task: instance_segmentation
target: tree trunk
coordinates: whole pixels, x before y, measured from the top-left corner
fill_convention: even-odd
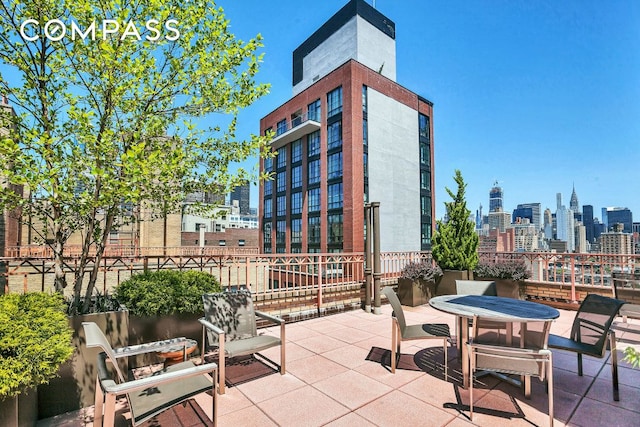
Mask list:
[[[90,298],[93,292],[99,271],[100,263],[103,257],[107,242],[114,222],[116,209],[112,208],[107,211],[105,222],[100,240],[96,245],[96,253],[93,267],[91,271],[85,294],[85,297],[83,305],[83,313],[88,310],[90,302]]]
[[[56,292],[62,292],[67,285],[65,272],[64,271],[64,262],[63,253],[65,240],[59,224],[54,223],[54,243],[53,247],[54,255],[54,272],[55,274],[54,285]]]

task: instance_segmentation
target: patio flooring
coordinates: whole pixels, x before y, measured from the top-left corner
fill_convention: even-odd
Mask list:
[[[236,381],[218,401],[218,422],[219,426],[438,426],[517,426],[548,425],[548,400],[542,382],[532,378],[532,398],[526,400],[520,389],[491,377],[480,378],[475,384],[473,424],[468,419],[468,390],[462,388],[462,376],[456,348],[450,346],[448,380],[444,379],[441,341],[427,340],[403,342],[400,366],[393,375],[389,368],[391,337],[391,306],[384,305],[380,316],[358,310],[287,324],[286,374],[271,373],[259,361],[247,361],[229,369],[228,378]],[[640,369],[633,369],[623,361],[623,348],[629,345],[640,346],[640,321],[631,319],[625,325],[620,317],[615,325],[618,344],[620,402],[613,402],[609,351],[604,360],[584,356],[584,377],[578,377],[576,354],[554,350],[554,384],[555,426],[640,426]],[[211,415],[211,395],[205,393],[194,398],[201,408],[180,408],[147,425],[203,425],[197,415]],[[454,331],[454,317],[425,306],[404,308],[408,323],[448,323]],[[42,421],[37,426],[93,426],[93,407]],[[568,336],[575,312],[560,309],[561,315],[553,324],[551,333]],[[126,404],[122,404],[117,416],[118,425],[128,425]],[[279,348],[274,348],[262,353],[269,359],[279,362]],[[277,329],[262,329],[267,333],[277,334]],[[254,372],[257,378],[246,380]]]

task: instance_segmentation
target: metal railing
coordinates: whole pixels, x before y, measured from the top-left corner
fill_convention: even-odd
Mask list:
[[[179,248],[147,248],[136,254],[127,253],[109,254],[101,259],[96,287],[102,293],[108,292],[119,283],[134,274],[147,270],[173,269],[182,270],[194,269],[208,272],[216,276],[224,287],[247,285],[256,295],[267,295],[277,292],[310,290],[318,293],[318,304],[322,304],[322,291],[347,286],[361,285],[365,282],[364,253],[292,254],[263,254],[251,253],[256,249],[218,248],[183,247]],[[614,290],[614,284],[624,287],[640,288],[640,255],[584,254],[556,253],[490,253],[480,252],[480,259],[486,261],[503,262],[522,260],[531,270],[531,282],[553,286],[570,286],[571,296],[575,300],[577,286]],[[52,291],[54,278],[53,263],[48,252],[44,250],[39,254],[29,251],[30,256],[17,256],[0,258],[0,280],[5,292]],[[388,252],[381,254],[381,280],[386,283],[392,283],[397,280],[403,267],[408,263],[424,260],[431,261],[431,254],[427,252]],[[71,250],[65,261],[64,270],[70,284],[78,265],[78,259]],[[95,261],[91,259],[87,268],[92,268]]]

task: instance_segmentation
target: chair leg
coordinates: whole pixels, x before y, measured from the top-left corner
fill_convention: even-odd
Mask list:
[[[473,351],[468,349],[469,359],[469,373],[470,377],[469,386],[469,398],[470,416],[470,420],[473,421],[473,388],[474,376],[475,364],[473,361]]]
[[[397,335],[397,328],[396,323],[394,319],[392,319],[392,329],[391,362],[391,372],[395,374],[396,364],[396,353],[397,349],[396,345]]]
[[[218,402],[216,386],[216,378],[218,371],[216,368],[211,374],[212,374],[212,423],[213,427],[217,427],[217,410]]]
[[[547,382],[546,380],[548,394],[549,404],[548,402],[549,410],[550,426],[553,427],[554,423],[554,412],[553,389],[553,373],[552,358],[552,354],[549,354],[549,359],[547,363]]]
[[[619,392],[618,375],[617,356],[616,345],[615,332],[610,329],[609,336],[610,342],[611,364],[612,373],[613,389],[613,395],[614,401],[619,401]]]
[[[218,348],[219,354],[218,368],[219,386],[218,390],[221,395],[225,394],[225,362],[224,335],[220,339]]]
[[[115,406],[116,396],[115,394],[107,393],[105,396],[104,419],[104,427],[113,427],[115,419]]]
[[[446,383],[448,380],[448,361],[447,350],[448,338],[445,338],[443,341],[444,364],[444,379]]]
[[[284,375],[286,372],[286,349],[285,328],[285,324],[283,323],[282,322],[280,331],[281,345],[281,350],[280,371],[281,375]]]
[[[95,388],[95,395],[94,416],[94,420],[93,425],[96,427],[102,427],[103,419],[103,414],[104,394],[102,390],[99,378],[97,377]]]
[[[578,369],[578,374],[579,376],[583,376],[582,361],[582,355],[581,353],[577,353]]]

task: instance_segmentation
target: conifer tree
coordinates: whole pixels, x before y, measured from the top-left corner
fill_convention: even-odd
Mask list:
[[[466,186],[460,170],[456,170],[454,179],[458,186],[456,195],[449,188],[445,189],[453,201],[445,202],[447,222],[437,221],[438,227],[433,237],[432,254],[433,258],[442,269],[457,270],[473,270],[478,262],[478,255],[477,251],[479,239],[474,229],[474,223],[469,219],[470,213],[466,206],[465,194]]]

